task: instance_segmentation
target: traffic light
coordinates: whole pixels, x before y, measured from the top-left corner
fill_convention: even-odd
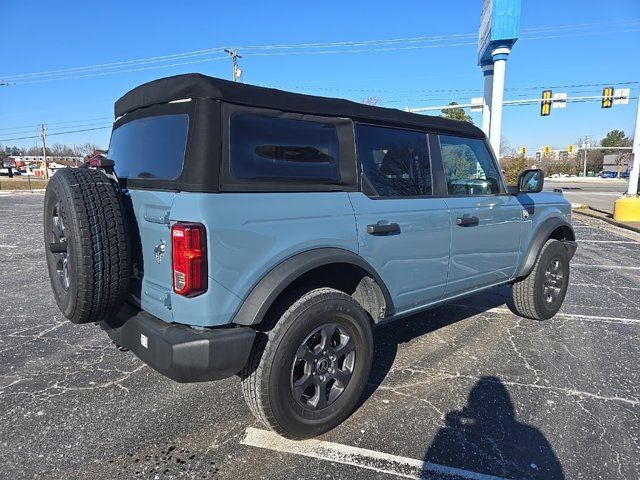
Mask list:
[[[567,147],[567,152],[570,154],[572,154],[574,150],[574,145],[572,144]]]
[[[545,157],[549,157],[550,155],[551,148],[548,145],[544,147],[544,151]]]
[[[602,99],[601,108],[610,108],[613,106],[614,94],[614,88],[612,87],[604,87],[603,90],[602,95]]]
[[[546,116],[550,115],[552,104],[552,90],[544,90],[542,93],[542,98],[540,114],[542,116]]]
[[[526,147],[521,147],[520,149],[520,153],[522,157],[526,156]]]

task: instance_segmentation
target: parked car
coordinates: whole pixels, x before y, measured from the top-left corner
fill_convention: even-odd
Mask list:
[[[290,438],[309,438],[335,427],[350,414],[365,389],[374,354],[372,330],[376,325],[408,316],[440,304],[500,285],[510,285],[516,314],[536,320],[550,319],[561,308],[569,280],[569,262],[576,249],[569,202],[559,192],[543,192],[543,171],[530,169],[520,174],[517,185],[508,187],[483,132],[472,124],[333,99],[302,95],[191,74],[157,80],[135,88],[118,100],[108,157],[91,168],[61,169],[48,183],[44,206],[46,255],[53,293],[63,314],[74,323],[98,322],[115,343],[130,350],[156,370],[178,382],[209,381],[240,374],[245,398],[253,414],[270,428]]]
[[[603,171],[600,176],[603,178],[617,178],[618,176],[619,175],[615,172],[611,171]]]

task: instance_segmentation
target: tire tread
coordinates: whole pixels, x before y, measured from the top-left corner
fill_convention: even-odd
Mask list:
[[[125,219],[119,194],[113,184],[101,171],[90,169],[65,169],[57,172],[50,182],[60,202],[65,202],[61,195],[67,196],[68,206],[76,212],[66,212],[65,224],[72,223],[77,231],[70,232],[77,236],[80,247],[77,253],[77,285],[73,308],[68,317],[75,323],[85,323],[99,321],[112,314],[123,303],[127,293],[131,274],[130,257],[130,249]],[[71,222],[71,215],[76,221]]]
[[[512,286],[512,291],[513,309],[517,315],[536,320],[544,320],[550,318],[537,306],[541,300],[540,293],[536,287],[540,275],[544,275],[543,271],[540,267],[540,263],[549,249],[554,248],[561,243],[557,240],[549,239],[543,246],[529,275],[526,277],[516,282]]]

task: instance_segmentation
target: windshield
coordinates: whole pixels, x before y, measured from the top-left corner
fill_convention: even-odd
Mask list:
[[[185,114],[163,115],[141,118],[127,123],[117,128],[113,131],[109,148],[108,158],[114,161],[116,174],[121,178],[173,180],[179,176],[182,170],[187,139],[189,116]]]

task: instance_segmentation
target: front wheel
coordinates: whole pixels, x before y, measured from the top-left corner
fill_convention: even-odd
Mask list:
[[[516,315],[537,320],[545,320],[554,316],[560,309],[566,294],[569,280],[569,257],[565,248],[559,240],[550,239],[544,245],[530,274],[525,278],[514,283],[512,287],[512,293],[513,305],[509,305]]]
[[[368,315],[352,297],[335,289],[318,288],[282,304],[280,311],[265,321],[273,323],[273,328],[259,335],[247,365],[242,373],[243,393],[252,413],[269,428],[288,438],[300,439],[314,437],[335,427],[350,415],[363,391],[369,376],[372,361],[373,341],[371,325]]]

